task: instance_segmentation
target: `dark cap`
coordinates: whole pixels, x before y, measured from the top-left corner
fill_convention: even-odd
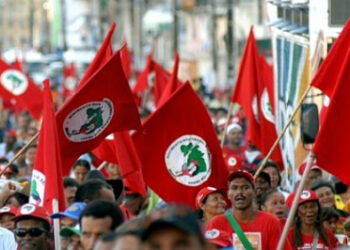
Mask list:
[[[185,233],[185,234],[194,235],[200,238],[201,241],[204,241],[201,231],[200,227],[195,216],[192,211],[188,208],[184,206],[169,206],[162,209],[156,210],[148,216],[148,225],[142,235],[142,240],[144,241],[148,239],[153,232],[160,229],[169,228],[175,228]]]

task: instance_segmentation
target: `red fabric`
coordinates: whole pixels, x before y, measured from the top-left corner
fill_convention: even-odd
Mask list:
[[[336,176],[346,184],[350,185],[350,175],[348,169],[348,155],[350,152],[350,135],[348,132],[350,125],[350,117],[348,113],[348,108],[350,105],[350,99],[348,95],[350,91],[350,86],[348,83],[350,80],[350,73],[349,69],[350,65],[350,50],[348,49],[346,53],[339,51],[337,57],[326,57],[324,63],[330,63],[332,67],[335,60],[334,64],[339,64],[338,60],[343,60],[343,64],[335,71],[330,73],[338,76],[335,82],[332,82],[330,76],[325,74],[325,80],[323,81],[334,85],[334,90],[330,91],[326,85],[317,85],[322,91],[330,93],[330,103],[314,145],[313,151],[316,155],[316,164],[328,172]],[[338,39],[340,39],[343,35],[342,33]],[[329,69],[323,69],[327,71]]]
[[[239,150],[235,151],[234,151],[227,146],[224,146],[223,149],[223,156],[227,167],[229,171],[231,171],[243,168],[245,160],[245,156],[244,153],[246,149],[246,147],[241,147]]]
[[[163,199],[167,202],[173,202],[186,204],[195,209],[195,199],[196,195],[202,187],[210,186],[225,190],[227,187],[227,170],[224,164],[222,153],[213,125],[205,107],[188,82],[182,86],[158,109],[145,121],[142,131],[138,131],[132,136],[141,161],[143,165],[142,170],[146,184]],[[200,166],[197,161],[188,159],[184,151],[193,146],[196,148],[202,145],[193,136],[199,136],[206,144],[206,149],[210,152],[211,158],[211,173],[204,178],[202,183],[194,181],[198,177],[198,170]],[[193,186],[184,185],[175,179],[172,174],[178,179],[186,179],[191,182]],[[203,177],[206,172],[200,172],[199,176]],[[188,137],[182,137],[186,135],[191,137],[190,142]],[[210,168],[206,163],[206,171]],[[197,170],[192,173],[193,167]],[[177,144],[172,144],[176,141]]]
[[[312,249],[313,241],[314,237],[313,233],[312,235],[307,235],[301,232],[303,245],[298,247],[295,244],[294,246],[295,239],[294,241],[293,228],[291,228],[288,234],[288,239],[290,243],[292,243],[293,250],[294,249],[299,250],[308,249]],[[320,235],[318,238],[317,250],[318,249],[326,250],[331,249],[335,249],[337,245],[337,241],[335,237],[331,231],[327,228],[325,228],[326,233],[330,241],[331,246],[327,246],[326,244],[321,237]]]
[[[104,66],[100,69],[79,89],[75,93],[63,106],[56,115],[58,127],[62,157],[64,163],[63,170],[63,175],[68,175],[72,165],[80,155],[93,149],[108,135],[114,132],[130,129],[138,129],[141,125],[137,108],[134,102],[132,94],[127,80],[124,75],[120,59],[120,52],[118,51],[113,56]],[[101,120],[93,120],[94,117],[100,118],[95,113],[90,119],[87,113],[96,110],[107,116],[103,119],[103,127],[95,125]],[[79,139],[83,134],[85,139]],[[85,106],[89,103],[89,107]],[[73,140],[70,138],[77,138]]]
[[[177,75],[178,77],[179,59],[179,55],[180,54],[176,53],[175,58],[175,60],[172,73],[164,91],[161,96],[158,102],[157,103],[157,107],[159,107],[165,103],[175,91],[179,88],[181,83],[178,80]]]
[[[145,185],[142,174],[142,165],[133,142],[130,136],[128,131],[124,131],[115,133],[114,132],[115,142],[115,148],[119,162],[120,169],[124,182],[124,186],[127,187],[134,192],[138,193],[144,196],[146,195]]]
[[[78,86],[77,87],[77,91],[81,88],[94,73],[99,69],[111,58],[113,54],[112,45],[111,46],[112,40],[112,36],[117,23],[113,22],[101,46],[97,52],[93,60],[87,69],[85,73],[80,81]]]
[[[157,62],[153,61],[153,65],[155,73],[155,77],[153,89],[154,100],[156,105],[157,106],[160,99],[165,89],[170,78],[170,76],[169,72],[160,65]]]
[[[127,79],[131,79],[130,78],[132,71],[132,55],[128,47],[126,41],[125,44],[120,50],[122,64],[125,75]]]
[[[63,184],[62,173],[62,165],[61,161],[59,139],[57,131],[55,116],[49,81],[45,79],[44,84],[44,99],[43,101],[44,105],[43,118],[39,135],[39,139],[32,177],[32,185],[30,197],[30,203],[44,207],[50,214],[54,212],[64,211],[65,207],[65,201]],[[55,198],[58,202],[58,211],[54,211],[53,206],[53,201]],[[42,186],[38,183],[42,181],[41,177],[45,178]],[[39,195],[41,191],[40,188],[43,188],[43,196]],[[38,172],[40,172],[38,176]]]
[[[102,161],[106,161],[112,163],[118,164],[118,161],[114,143],[114,135],[109,135],[95,148],[92,151],[92,152],[98,159]]]
[[[255,113],[260,109],[260,104],[257,100],[259,91],[258,84],[261,80],[257,70],[258,66],[258,60],[257,48],[253,32],[253,28],[251,28],[250,32],[245,49],[241,62],[236,84],[232,97],[232,101],[240,104],[242,108],[244,114],[248,121],[246,136],[247,141],[252,143],[260,149],[261,139],[259,124],[259,114]],[[255,112],[253,106],[257,107],[256,108]]]
[[[153,70],[153,65],[152,56],[151,54],[147,56],[147,59],[146,64],[144,68],[140,74],[132,91],[134,92],[132,93],[137,93],[146,91],[148,87],[148,77],[152,70]]]
[[[250,233],[260,233],[261,240],[259,248],[253,248],[256,249],[268,250],[271,249],[277,249],[278,242],[280,238],[282,232],[279,220],[274,216],[270,214],[261,211],[257,211],[255,216],[253,220],[248,223],[242,223],[236,219],[242,230],[246,235],[246,236]],[[231,235],[230,240],[230,244],[225,247],[233,246],[233,237],[234,231],[225,215],[219,215],[210,220],[206,232],[210,231],[215,229],[227,232]],[[288,242],[284,249],[291,249]]]
[[[28,77],[24,75],[24,73],[17,68],[8,64],[4,61],[0,59],[0,75],[1,79],[0,90],[0,96],[7,100],[15,99],[17,104],[26,108],[30,113],[34,119],[39,120],[41,115],[41,114],[43,108],[42,103],[43,94],[41,89]],[[20,73],[21,78],[26,79],[26,81],[21,81],[17,86],[15,81],[10,81],[5,74],[9,73],[8,69],[9,70],[13,70],[19,75]],[[27,83],[27,87],[22,90],[25,92],[17,92],[17,94],[13,91],[17,91],[21,86],[25,86],[24,83]],[[11,85],[5,85],[5,82],[3,78],[7,78],[6,82]]]

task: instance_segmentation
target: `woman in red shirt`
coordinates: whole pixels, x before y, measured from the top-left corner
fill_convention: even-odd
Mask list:
[[[289,241],[292,245],[294,249],[334,249],[336,246],[336,240],[332,232],[328,229],[324,228],[320,216],[320,205],[318,199],[314,191],[308,190],[304,190],[301,195],[299,202],[298,209],[295,218],[294,223],[294,227],[290,229],[288,237]]]

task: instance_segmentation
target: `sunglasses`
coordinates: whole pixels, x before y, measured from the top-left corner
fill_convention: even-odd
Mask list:
[[[15,229],[14,232],[16,236],[21,238],[26,236],[28,234],[32,237],[38,237],[43,234],[41,233],[48,232],[44,229],[40,228],[31,228],[27,230],[23,229]]]

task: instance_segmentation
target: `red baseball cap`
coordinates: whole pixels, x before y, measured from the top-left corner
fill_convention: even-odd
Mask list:
[[[50,224],[51,224],[51,220],[48,212],[43,208],[39,206],[33,204],[27,203],[18,208],[16,215],[13,219],[15,221],[22,220],[20,219],[27,218],[31,218],[29,217],[41,219],[46,221]]]
[[[305,160],[300,166],[298,170],[298,173],[302,176],[305,170],[307,162]],[[320,167],[318,165],[314,164],[313,163],[310,169],[311,170],[317,170],[322,171]]]
[[[318,201],[318,200],[317,196],[315,192],[310,190],[303,190],[300,196],[300,198],[298,204],[299,205],[304,203],[308,201]],[[286,200],[286,204],[289,211],[290,210],[292,206],[292,204],[296,194],[296,191],[295,191],[288,196]]]
[[[202,203],[205,198],[210,194],[218,192],[223,194],[225,193],[221,190],[217,189],[213,187],[205,187],[198,192],[196,196],[196,207],[199,208],[201,203]]]
[[[14,129],[10,129],[5,132],[6,133],[16,138],[17,138],[17,131]]]
[[[16,215],[17,211],[17,207],[10,205],[9,206],[5,206],[1,208],[0,209],[0,216],[6,214]]]
[[[248,171],[239,169],[234,171],[229,175],[228,180],[230,182],[234,179],[240,177],[242,177],[248,180],[253,186],[254,187],[255,187],[255,183],[253,175],[250,173]]]
[[[204,235],[206,240],[215,245],[221,247],[226,247],[230,245],[231,244],[230,239],[230,234],[227,232],[221,230],[215,229],[210,230],[206,231]]]

